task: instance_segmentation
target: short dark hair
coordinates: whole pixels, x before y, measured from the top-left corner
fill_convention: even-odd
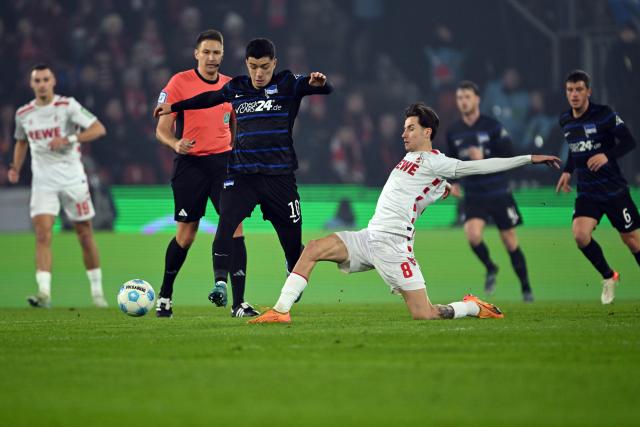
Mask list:
[[[405,117],[417,117],[420,125],[425,128],[429,128],[432,130],[431,137],[432,141],[436,136],[440,121],[438,116],[435,111],[421,102],[419,103],[411,104],[405,111]]]
[[[252,57],[257,59],[265,57],[269,57],[271,59],[275,59],[275,46],[271,40],[264,38],[258,38],[250,41],[247,45],[245,55],[245,59]]]
[[[568,74],[565,80],[565,84],[569,82],[576,83],[581,81],[585,83],[586,88],[590,88],[591,84],[591,77],[585,70],[575,69]]]
[[[30,73],[31,73],[34,71],[49,70],[53,72],[53,69],[46,63],[37,63],[31,68]]]
[[[200,33],[196,41],[196,48],[198,48],[203,41],[208,40],[212,40],[217,41],[223,44],[223,37],[220,31],[212,29],[209,29],[205,31]]]
[[[469,90],[473,91],[476,95],[480,96],[480,91],[478,86],[475,82],[468,80],[464,80],[460,82],[459,82],[457,86],[458,91],[459,90]]]

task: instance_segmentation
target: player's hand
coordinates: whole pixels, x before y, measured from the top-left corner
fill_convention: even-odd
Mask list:
[[[544,163],[548,166],[556,169],[560,169],[560,164],[562,163],[561,159],[555,156],[541,155],[532,155],[532,163],[535,164],[539,164]]]
[[[608,159],[607,157],[604,153],[600,153],[590,157],[587,161],[587,166],[591,172],[596,172],[607,163],[608,163]]]
[[[186,139],[183,138],[175,142],[173,147],[175,152],[179,154],[187,154],[193,147],[196,141],[192,140]]]
[[[447,182],[445,185],[445,190],[442,196],[441,195],[441,200],[444,200],[449,197],[451,190],[452,186],[451,184]]]
[[[19,181],[20,174],[19,173],[16,169],[15,167],[11,166],[10,167],[7,174],[8,176],[8,181],[12,184],[17,184]]]
[[[153,115],[156,118],[163,115],[167,115],[172,113],[171,108],[171,104],[167,103],[159,103],[154,110]]]
[[[571,186],[570,188],[569,183],[571,178],[571,174],[567,172],[563,172],[560,177],[557,183],[556,188],[556,193],[559,193],[561,191],[567,193],[571,191]]]
[[[70,144],[70,143],[66,137],[65,138],[59,137],[57,137],[50,141],[49,146],[50,150],[55,151],[60,151]]]
[[[461,186],[459,184],[455,183],[453,184],[451,184],[451,189],[450,191],[452,196],[456,197],[457,198],[461,198],[462,196]]]
[[[482,149],[481,149],[477,147],[469,147],[467,151],[469,156],[471,160],[482,160],[484,157]]]
[[[309,84],[310,86],[321,87],[325,85],[327,78],[325,75],[319,72],[312,72],[310,75]]]

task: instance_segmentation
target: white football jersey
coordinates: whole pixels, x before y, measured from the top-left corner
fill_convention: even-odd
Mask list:
[[[49,147],[49,143],[56,137],[66,137],[77,133],[79,128],[86,128],[90,126],[97,120],[95,116],[79,104],[74,98],[54,95],[53,101],[45,106],[36,105],[35,99],[18,109],[16,113],[16,127],[14,136],[18,140],[28,140],[31,154],[31,165],[33,177],[32,186],[36,188],[44,188],[57,190],[86,182],[86,177],[82,163],[79,143],[70,144],[61,151],[52,151]]]
[[[444,194],[446,187],[446,182],[445,178],[454,175],[456,166],[459,160],[449,158],[435,150],[428,152],[409,152],[392,171],[379,197],[374,214],[368,225],[368,229],[413,237],[415,223],[426,208],[437,200]]]
[[[415,223],[426,208],[440,198],[446,190],[446,178],[459,178],[472,175],[493,173],[511,169],[531,163],[532,159],[530,155],[526,155],[507,158],[495,158],[472,161],[462,161],[448,157],[436,150],[429,151],[409,152],[392,171],[379,197],[374,214],[368,225],[369,230],[405,235],[409,238],[413,237]]]

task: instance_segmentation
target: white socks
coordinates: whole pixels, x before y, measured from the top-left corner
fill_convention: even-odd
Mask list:
[[[292,272],[287,279],[281,291],[281,294],[273,309],[281,313],[285,313],[289,312],[296,299],[298,298],[305,288],[307,284],[307,279],[300,275],[294,272]]]
[[[36,271],[36,280],[38,287],[38,292],[50,298],[51,292],[51,272],[45,271]]]
[[[91,287],[91,293],[94,298],[103,296],[102,281],[102,275],[101,268],[97,268],[86,271]]]
[[[454,319],[460,318],[468,316],[477,317],[479,313],[480,309],[476,303],[472,301],[465,301],[463,302],[454,302],[447,305],[451,306],[454,310]]]
[[[87,274],[91,287],[91,294],[96,305],[101,306],[106,306],[106,302],[104,298],[102,286],[102,273],[100,268],[94,268],[96,269],[87,270]],[[38,287],[38,294],[50,300],[51,292],[51,279],[52,275],[51,272],[45,271],[36,271],[36,280]]]

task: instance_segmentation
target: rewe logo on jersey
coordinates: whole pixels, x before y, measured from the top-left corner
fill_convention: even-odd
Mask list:
[[[419,169],[419,165],[410,161],[403,159],[402,159],[395,168],[407,173],[412,176],[414,176],[416,171]]]
[[[59,126],[54,128],[45,129],[37,130],[33,130],[28,132],[29,139],[34,140],[50,139],[57,137],[61,137],[61,130]]]
[[[259,100],[251,102],[244,102],[238,105],[235,109],[236,114],[251,113],[255,112],[272,111],[278,111],[282,110],[282,105],[278,105],[274,100],[270,99],[268,100]]]

